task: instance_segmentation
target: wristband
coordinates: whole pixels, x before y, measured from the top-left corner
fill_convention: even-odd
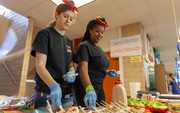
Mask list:
[[[94,89],[95,88],[91,85],[90,85],[86,87],[86,91],[87,93],[90,89]]]
[[[75,71],[75,69],[74,68],[70,68],[69,71]]]

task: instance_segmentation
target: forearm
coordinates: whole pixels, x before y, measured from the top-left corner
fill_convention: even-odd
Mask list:
[[[90,81],[90,79],[88,73],[84,71],[80,71],[80,72],[79,76],[84,87],[85,88],[90,85],[92,85]]]
[[[44,66],[37,65],[37,72],[43,81],[49,86],[53,83],[57,83],[56,82],[52,77],[48,71]]]
[[[37,72],[43,81],[49,86],[53,83],[57,83],[55,81],[50,74],[46,68],[47,56],[47,55],[37,52],[36,53],[36,68]]]
[[[79,76],[84,87],[85,88],[90,85],[92,85],[89,77],[88,70],[88,64],[86,62],[82,62],[80,63],[79,64]]]

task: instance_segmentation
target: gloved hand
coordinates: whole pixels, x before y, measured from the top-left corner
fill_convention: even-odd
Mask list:
[[[92,106],[96,107],[96,103],[95,103],[97,99],[97,97],[96,93],[94,89],[90,89],[90,91],[89,89],[84,97],[84,102],[86,106],[91,108],[92,109],[93,109]]]
[[[62,103],[61,102],[62,95],[62,91],[59,84],[57,83],[52,83],[49,88],[50,88],[51,92],[50,93],[50,97],[53,105],[57,106],[59,109],[59,107]]]
[[[118,77],[118,75],[116,71],[117,70],[109,70],[108,73],[108,75],[112,78]]]
[[[64,75],[63,76],[64,79],[69,82],[74,82],[75,78],[75,76],[70,76],[73,74],[75,74],[75,71],[70,71],[68,72]]]

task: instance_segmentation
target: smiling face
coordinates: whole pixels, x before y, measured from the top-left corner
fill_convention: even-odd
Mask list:
[[[65,30],[71,25],[73,20],[75,16],[74,12],[69,10],[68,10],[64,12],[61,12],[59,15],[56,11],[55,17],[56,15],[56,25],[59,29],[60,30]]]
[[[96,24],[92,30],[91,29],[89,30],[90,36],[91,41],[95,44],[97,45],[99,41],[103,38],[104,34],[104,31],[105,29],[103,25],[98,24],[97,26]]]

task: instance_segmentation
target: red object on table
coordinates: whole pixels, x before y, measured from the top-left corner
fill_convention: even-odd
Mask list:
[[[145,108],[149,109],[151,111],[149,112],[156,113],[167,113],[169,109],[170,108],[155,108],[147,106]]]

